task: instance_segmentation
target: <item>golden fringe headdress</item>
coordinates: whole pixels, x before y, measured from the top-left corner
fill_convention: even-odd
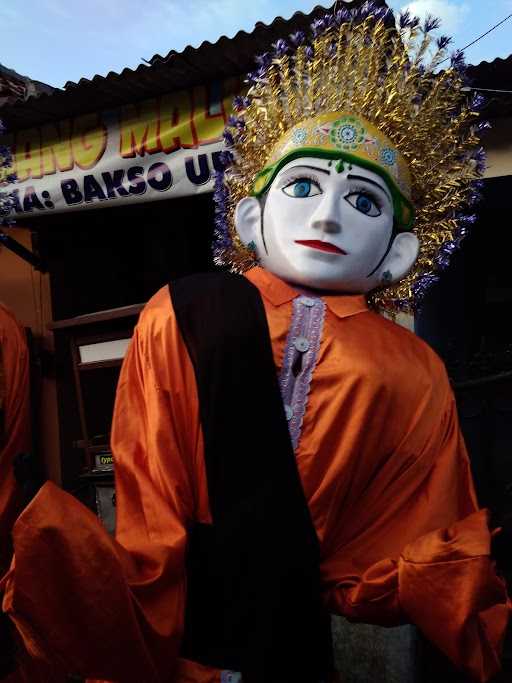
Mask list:
[[[258,196],[269,186],[277,163],[293,150],[293,145],[308,147],[306,131],[322,131],[321,122],[329,122],[328,132],[352,115],[356,131],[358,125],[372,131],[370,138],[385,155],[371,160],[378,172],[390,171],[385,165],[394,159],[397,164],[395,176],[387,179],[416,217],[412,228],[420,242],[419,257],[411,273],[401,282],[373,292],[370,297],[376,307],[393,312],[415,310],[428,287],[435,280],[475,219],[469,208],[478,198],[478,180],[483,172],[484,160],[477,133],[484,124],[476,125],[479,96],[470,101],[464,91],[464,61],[461,52],[452,56],[450,68],[437,74],[435,70],[445,58],[450,39],[443,36],[434,41],[431,33],[440,23],[429,16],[423,24],[405,12],[396,23],[390,10],[367,3],[355,11],[342,10],[314,22],[310,39],[302,31],[292,35],[289,42],[280,39],[274,46],[274,53],[260,56],[258,70],[249,76],[250,87],[247,97],[236,98],[234,105],[240,116],[230,118],[224,137],[228,150],[221,157],[227,169],[217,173],[215,261],[241,273],[255,264],[255,256],[239,240],[234,224],[234,210],[239,200],[251,194]],[[318,138],[318,145],[338,145],[339,139]],[[361,159],[364,151],[362,141],[361,148],[350,150]],[[403,229],[411,229],[411,221],[399,220]],[[371,144],[364,144],[368,154],[376,154]],[[348,151],[340,149],[340,159]]]

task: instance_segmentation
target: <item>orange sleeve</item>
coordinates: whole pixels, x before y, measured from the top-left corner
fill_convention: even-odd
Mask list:
[[[0,571],[8,567],[11,553],[9,535],[19,509],[18,505],[19,501],[13,471],[13,460],[19,453],[30,450],[31,439],[29,381],[29,364],[28,351],[24,332],[9,311],[0,304],[0,482]]]
[[[328,590],[327,597],[331,610],[351,620],[388,626],[413,623],[460,668],[465,670],[477,681],[486,682],[499,671],[501,649],[511,609],[504,582],[496,573],[490,554],[490,534],[485,510],[478,511],[466,451],[459,431],[455,405],[453,399],[437,431],[437,437],[429,441],[427,451],[434,449],[435,458],[431,452],[420,453],[404,470],[380,502],[376,500],[361,501],[363,515],[368,518],[369,525],[363,534],[327,555],[322,568]],[[400,501],[393,513],[388,515],[389,501]],[[364,505],[372,508],[370,515]]]
[[[184,617],[186,523],[192,514],[193,498],[189,481],[190,446],[199,440],[197,411],[194,407],[195,384],[185,387],[189,365],[181,368],[183,348],[167,298],[161,306],[151,305],[142,315],[123,366],[118,387],[112,437],[117,493],[117,522],[116,541],[109,537],[96,517],[72,497],[48,482],[20,516],[14,528],[15,561],[4,582],[6,590],[3,607],[15,624],[30,655],[62,671],[96,679],[150,682],[169,680],[176,665]]]

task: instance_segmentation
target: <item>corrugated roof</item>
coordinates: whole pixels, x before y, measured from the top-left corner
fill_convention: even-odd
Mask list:
[[[197,49],[189,45],[181,52],[171,51],[164,57],[157,53],[148,64],[141,64],[135,69],[125,68],[120,74],[112,71],[105,76],[96,75],[91,79],[82,78],[78,83],[67,82],[64,89],[57,89],[2,108],[1,117],[10,130],[27,128],[92,111],[100,111],[211,81],[242,75],[254,68],[254,56],[268,50],[275,41],[295,31],[306,29],[312,21],[329,11],[329,7],[318,5],[310,13],[296,12],[289,20],[279,16],[269,24],[258,22],[252,32],[240,31],[233,37],[222,36],[214,43],[205,40]],[[469,72],[476,88],[512,89],[512,55],[506,59],[498,59],[470,67]],[[491,96],[486,115],[490,117],[512,114],[512,99],[507,96]],[[354,7],[365,0],[354,0],[350,2],[338,2],[338,8],[344,5]],[[383,5],[385,0],[376,0]]]
[[[471,86],[477,88],[496,90],[507,90],[512,91],[512,54],[506,58],[497,58],[490,62],[486,61],[468,67],[468,75],[471,81]],[[512,116],[512,95],[504,93],[489,93],[482,90],[482,94],[487,97],[487,104],[484,111],[486,117],[491,118],[508,116]]]
[[[120,73],[110,72],[105,76],[96,75],[91,79],[81,79],[78,83],[68,82],[63,90],[59,88],[49,95],[45,94],[4,108],[1,113],[5,125],[12,130],[26,128],[80,114],[112,108],[161,94],[191,87],[199,84],[244,74],[254,68],[254,56],[266,51],[278,39],[298,30],[306,29],[312,21],[330,10],[318,4],[310,13],[296,12],[289,20],[279,16],[268,25],[259,21],[252,32],[240,31],[233,37],[222,36],[213,44],[206,40],[197,48],[189,46],[179,53],[172,50],[164,57],[157,54],[150,60],[150,64],[141,64],[135,69],[126,68]],[[338,7],[360,5],[364,0],[354,0],[350,2],[339,2]]]

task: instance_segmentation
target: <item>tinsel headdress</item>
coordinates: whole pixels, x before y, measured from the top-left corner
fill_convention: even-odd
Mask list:
[[[12,155],[10,149],[3,144],[0,144],[0,242],[1,244],[3,234],[1,227],[11,227],[15,222],[11,215],[15,204],[12,192],[5,191],[7,187],[16,181],[16,176],[12,171]],[[5,128],[2,121],[0,119],[0,137],[4,135],[6,129]]]
[[[329,121],[331,127],[346,117],[354,116],[354,121],[374,131],[372,138],[388,155],[374,160],[382,170],[393,159],[399,158],[409,171],[397,169],[393,180],[405,201],[410,200],[415,212],[413,229],[420,241],[419,257],[411,273],[399,283],[373,292],[370,297],[376,307],[392,312],[416,310],[428,286],[438,279],[438,271],[445,267],[475,218],[470,208],[479,197],[479,184],[484,168],[484,156],[479,144],[478,131],[487,124],[476,122],[481,101],[479,95],[470,99],[462,89],[465,84],[463,54],[454,53],[449,68],[436,74],[437,68],[445,58],[450,39],[444,36],[434,39],[431,34],[440,24],[430,16],[423,22],[403,12],[396,23],[389,9],[367,2],[354,11],[343,9],[314,22],[309,38],[302,31],[276,43],[273,52],[258,57],[258,70],[250,75],[248,96],[236,98],[234,105],[239,115],[231,117],[224,135],[227,148],[222,157],[225,167],[216,177],[216,226],[215,261],[241,273],[254,264],[254,254],[242,245],[234,228],[234,210],[239,200],[248,195],[258,195],[269,185],[275,165],[294,144],[301,145],[308,128],[323,133],[317,122]],[[332,144],[324,137],[325,145]]]

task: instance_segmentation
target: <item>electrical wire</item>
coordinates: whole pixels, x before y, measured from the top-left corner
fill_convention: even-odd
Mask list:
[[[470,47],[474,45],[482,39],[488,35],[511,18],[512,18],[512,13],[506,17],[487,31],[459,50],[462,53]],[[442,64],[450,59],[450,57],[448,57],[438,64]]]
[[[472,46],[478,42],[480,40],[489,34],[512,17],[512,13],[511,13],[501,21],[486,32],[474,40],[463,48],[462,47],[462,52],[463,52],[468,48]]]
[[[487,88],[473,87],[465,86],[461,88],[462,93],[463,92],[478,91],[484,92],[497,93],[508,94],[512,94],[512,90],[492,89]]]

